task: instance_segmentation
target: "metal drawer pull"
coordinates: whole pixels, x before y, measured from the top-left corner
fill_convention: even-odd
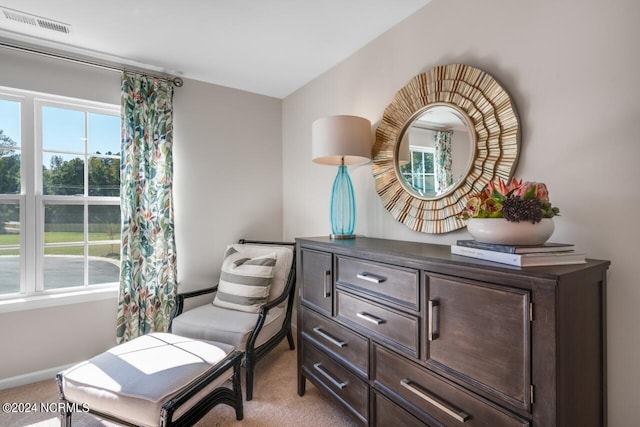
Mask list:
[[[313,330],[315,332],[323,338],[336,346],[340,348],[346,347],[347,343],[339,340],[330,335],[319,327],[314,327]]]
[[[388,279],[385,277],[376,275],[371,273],[364,272],[356,275],[357,278],[374,283],[378,284],[386,281]]]
[[[343,389],[347,387],[346,383],[335,379],[332,375],[325,370],[320,363],[316,363],[313,365],[316,370],[334,385],[339,388]]]
[[[400,381],[401,386],[407,389],[421,398],[444,412],[453,418],[462,423],[469,419],[469,415],[462,411],[454,407],[450,407],[445,403],[437,398],[429,394],[417,384],[412,382],[410,379],[405,378]]]
[[[325,271],[324,272],[323,287],[324,293],[324,297],[327,298],[331,297],[331,292],[330,294],[328,280],[331,274],[331,271],[327,270]]]
[[[433,341],[439,337],[439,322],[436,321],[437,317],[434,317],[436,313],[435,314],[436,308],[439,316],[439,301],[435,300],[428,300],[428,341]],[[438,325],[437,332],[435,329],[436,322]]]
[[[358,312],[356,316],[371,323],[378,325],[385,323],[385,320],[364,312]]]

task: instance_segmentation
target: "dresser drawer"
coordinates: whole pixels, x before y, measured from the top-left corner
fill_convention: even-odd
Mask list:
[[[511,414],[454,384],[444,380],[422,367],[412,364],[407,360],[379,346],[375,346],[373,378],[376,388],[385,391],[400,401],[405,400],[425,412],[420,416],[426,419],[430,416],[447,426],[463,426],[521,427],[530,425],[528,421]]]
[[[393,302],[414,310],[419,310],[419,272],[415,270],[379,264],[351,258],[337,257],[336,262],[337,269],[336,276],[336,283],[356,288],[375,295],[380,298]]]
[[[413,356],[418,358],[419,334],[419,318],[363,299],[338,290],[336,293],[337,301],[336,314],[338,319],[354,323],[377,335],[401,350]]]
[[[302,325],[302,332],[304,337],[312,341],[349,365],[353,368],[361,373],[364,377],[368,377],[369,353],[369,343],[367,339],[353,332],[345,327],[314,312],[307,308],[301,307]]]
[[[366,424],[368,417],[369,388],[367,384],[360,380],[356,376],[334,361],[320,350],[316,348],[310,343],[303,339],[301,343],[302,359],[302,368],[306,376],[314,380],[315,385],[327,391],[339,400],[362,421]]]
[[[428,427],[429,425],[422,422],[383,396],[374,391],[375,419],[374,427],[381,427],[400,426],[404,427]]]

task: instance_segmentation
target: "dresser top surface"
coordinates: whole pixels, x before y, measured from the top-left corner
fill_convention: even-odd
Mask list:
[[[420,264],[437,264],[460,268],[465,267],[492,270],[498,273],[502,272],[555,280],[560,276],[579,272],[589,269],[597,269],[606,270],[611,262],[604,260],[588,259],[586,264],[559,265],[538,267],[520,267],[451,254],[450,246],[416,242],[364,237],[357,237],[353,239],[332,239],[326,235],[319,237],[306,237],[296,238],[297,242],[305,246],[312,247],[346,255],[359,256],[365,251],[372,260],[382,262],[408,264],[414,267],[420,268]]]

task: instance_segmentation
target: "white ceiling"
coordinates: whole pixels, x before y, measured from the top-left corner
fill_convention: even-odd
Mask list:
[[[66,34],[8,20],[0,12],[0,40],[39,46],[149,70],[158,73],[166,73],[275,97],[283,98],[335,65],[425,5],[431,0],[107,0],[0,0],[0,6],[71,25],[71,32]]]

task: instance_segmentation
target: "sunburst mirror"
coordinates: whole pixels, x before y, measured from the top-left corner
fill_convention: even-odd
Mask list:
[[[468,196],[479,192],[491,181],[499,177],[508,180],[512,175],[518,160],[520,145],[520,125],[515,108],[508,94],[490,74],[473,67],[456,63],[437,67],[415,77],[397,93],[385,110],[376,132],[372,169],[378,193],[386,209],[398,220],[413,230],[428,233],[446,233],[467,225],[457,215],[464,207]]]

